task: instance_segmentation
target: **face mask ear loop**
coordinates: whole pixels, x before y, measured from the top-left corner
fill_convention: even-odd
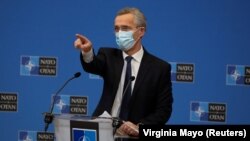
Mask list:
[[[142,39],[142,36],[139,36],[135,41],[133,46],[138,43],[139,40]],[[138,30],[142,27],[139,27],[133,34],[138,31],[140,31]]]
[[[138,27],[137,32],[139,30],[141,33],[142,31],[141,30],[146,28],[144,27]],[[142,35],[138,38],[142,39],[143,35]],[[145,31],[144,30],[144,32],[145,32]]]

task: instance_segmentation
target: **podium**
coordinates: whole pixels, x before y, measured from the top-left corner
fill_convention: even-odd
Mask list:
[[[112,123],[112,119],[102,119],[96,118],[98,119],[92,119],[89,117],[74,115],[66,114],[68,115],[55,115],[54,120],[54,125],[55,135],[56,141],[114,141],[113,130]]]

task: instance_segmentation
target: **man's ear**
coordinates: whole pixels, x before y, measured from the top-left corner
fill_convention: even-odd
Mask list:
[[[140,27],[139,32],[140,30],[139,34],[140,32],[140,37],[141,39],[144,35],[146,31],[145,32],[145,27]]]

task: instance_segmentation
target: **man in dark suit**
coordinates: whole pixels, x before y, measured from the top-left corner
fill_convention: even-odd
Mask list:
[[[93,116],[100,116],[105,110],[114,117],[123,117],[123,123],[118,130],[131,136],[138,136],[138,124],[160,124],[164,125],[169,119],[171,115],[173,99],[172,95],[171,70],[170,64],[148,53],[142,44],[142,37],[144,36],[146,29],[146,20],[142,12],[136,8],[124,8],[119,11],[116,16],[114,22],[114,27],[116,39],[119,48],[110,48],[106,47],[100,48],[97,54],[95,54],[90,40],[84,36],[79,34],[76,35],[77,39],[75,41],[74,46],[79,49],[80,49],[81,53],[80,57],[83,69],[87,72],[99,75],[103,78],[104,82],[103,93],[95,111],[94,111]],[[128,90],[132,94],[127,99],[128,103],[123,105],[123,100]],[[126,78],[128,72],[127,67],[129,66],[131,80]],[[131,61],[127,62],[125,58],[130,55]],[[122,116],[120,115],[126,112],[126,116]],[[126,80],[131,81],[127,83],[124,81]]]

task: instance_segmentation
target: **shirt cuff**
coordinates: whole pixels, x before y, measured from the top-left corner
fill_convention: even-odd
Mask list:
[[[94,52],[93,54],[93,50],[91,47],[91,50],[87,52],[81,51],[83,58],[84,62],[89,63],[93,60]]]

